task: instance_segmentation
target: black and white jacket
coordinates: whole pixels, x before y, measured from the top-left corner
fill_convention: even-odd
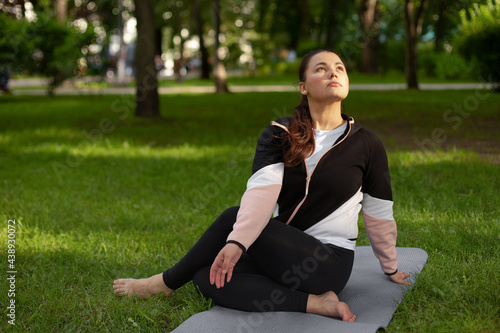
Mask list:
[[[397,271],[396,241],[397,231],[392,211],[393,204],[387,156],[382,143],[374,134],[357,123],[350,117],[343,114],[343,118],[348,121],[345,132],[319,160],[313,170],[308,170],[306,161],[295,167],[284,167],[284,148],[280,138],[288,132],[287,127],[293,122],[293,117],[282,118],[272,122],[264,131],[259,139],[253,164],[252,175],[247,184],[247,189],[242,198],[236,222],[232,231],[228,237],[228,241],[236,242],[248,249],[259,235],[271,217],[295,227],[323,242],[353,250],[358,233],[358,214],[362,210],[366,230],[374,252],[386,274],[392,274]]]

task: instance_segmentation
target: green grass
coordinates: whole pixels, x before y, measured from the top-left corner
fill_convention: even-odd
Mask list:
[[[5,96],[0,99],[0,206],[2,267],[5,278],[7,269],[7,220],[16,218],[16,327],[7,324],[6,310],[0,323],[0,331],[59,332],[169,332],[194,313],[208,309],[212,305],[198,295],[191,283],[178,290],[173,297],[142,300],[116,297],[111,290],[112,280],[119,277],[145,277],[161,272],[180,259],[218,214],[228,207],[238,203],[250,173],[255,142],[260,132],[271,120],[291,113],[298,100],[297,93],[246,93],[226,95],[170,95],[161,97],[163,119],[137,119],[133,117],[134,99],[130,96],[83,96],[31,97]],[[388,148],[395,202],[394,211],[398,226],[398,246],[421,247],[429,253],[429,260],[413,289],[399,307],[387,332],[494,332],[499,330],[499,239],[500,165],[466,148],[477,149],[476,141],[494,148],[500,141],[500,95],[489,95],[460,123],[443,121],[443,113],[474,95],[475,91],[415,92],[353,92],[345,102],[345,111],[379,135]],[[443,129],[448,139],[435,147],[419,148],[414,141],[429,139],[436,128]],[[0,308],[6,309],[8,283],[0,283]],[[367,245],[368,241],[361,227],[359,245]]]

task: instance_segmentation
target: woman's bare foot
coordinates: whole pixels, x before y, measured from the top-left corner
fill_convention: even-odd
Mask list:
[[[347,304],[343,302],[340,302],[336,294],[332,291],[328,291],[320,295],[309,295],[306,312],[311,313],[327,316],[333,317],[340,318],[344,321],[355,322],[356,317],[350,310]]]
[[[115,280],[113,285],[113,289],[115,293],[121,296],[136,296],[140,298],[147,298],[162,292],[167,296],[170,296],[173,292],[173,290],[169,288],[164,284],[163,280],[162,273],[150,277],[142,279],[119,279]]]

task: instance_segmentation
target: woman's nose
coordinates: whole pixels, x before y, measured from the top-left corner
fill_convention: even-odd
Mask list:
[[[329,74],[329,78],[332,79],[335,75],[335,71],[332,69]]]

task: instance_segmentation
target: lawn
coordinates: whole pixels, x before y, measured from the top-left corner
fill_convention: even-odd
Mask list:
[[[146,300],[116,297],[111,288],[113,279],[121,277],[146,277],[162,271],[180,259],[212,221],[227,207],[238,204],[250,174],[254,147],[260,131],[273,119],[291,114],[299,98],[296,93],[243,93],[226,95],[167,95],[161,97],[162,119],[133,118],[133,96],[62,96],[50,97],[0,96],[0,205],[2,268],[6,277],[12,263],[15,270],[15,295],[8,296],[10,283],[0,283],[0,307],[4,309],[15,299],[15,327],[7,323],[9,310],[4,310],[0,331],[33,332],[163,332],[172,330],[192,314],[209,308],[212,304],[198,295],[191,283],[179,289],[172,298],[157,297]],[[387,147],[392,177],[399,246],[420,247],[428,252],[429,259],[415,286],[399,307],[387,332],[496,332],[500,330],[499,298],[500,264],[499,252],[500,152],[500,94],[472,91],[439,91],[352,92],[345,103],[345,112],[379,135]],[[15,220],[15,262],[7,262],[8,220]],[[360,220],[359,245],[367,245],[368,241]]]

